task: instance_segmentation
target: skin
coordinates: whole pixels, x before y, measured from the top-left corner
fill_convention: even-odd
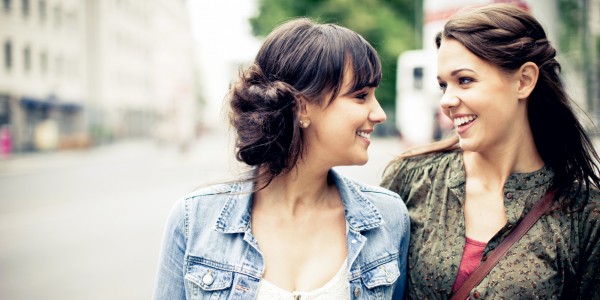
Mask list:
[[[290,291],[312,291],[325,285],[340,269],[347,255],[345,214],[340,194],[334,184],[327,181],[327,173],[333,166],[363,164],[368,160],[367,148],[370,142],[366,139],[357,135],[357,131],[372,131],[374,125],[385,121],[385,114],[374,96],[375,88],[368,88],[358,91],[349,91],[351,74],[347,70],[341,93],[328,105],[319,105],[302,102],[301,119],[310,125],[304,129],[306,148],[303,157],[291,171],[275,178],[266,188],[255,193],[252,210],[252,230],[265,260],[265,270],[263,277],[280,288]]]
[[[503,190],[507,178],[513,173],[528,173],[541,169],[544,164],[535,146],[527,115],[527,99],[535,86],[539,73],[538,66],[531,62],[524,63],[518,70],[509,73],[490,63],[479,58],[454,39],[444,38],[438,51],[438,81],[444,93],[440,103],[443,113],[455,122],[461,147],[464,151],[464,165],[467,177],[464,213],[467,237],[486,243],[506,224]],[[458,127],[456,122],[461,123],[466,118],[474,120]]]

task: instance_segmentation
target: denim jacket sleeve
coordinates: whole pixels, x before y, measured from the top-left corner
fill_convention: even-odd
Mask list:
[[[160,255],[159,264],[153,295],[153,300],[165,300],[186,299],[185,293],[184,278],[185,273],[184,266],[184,257],[186,250],[186,236],[185,213],[185,201],[180,200],[174,206],[171,211],[167,220],[163,237]]]
[[[392,298],[393,300],[404,299],[406,294],[407,275],[408,253],[409,242],[410,234],[410,222],[408,217],[403,218],[403,227],[401,228],[403,237],[401,241],[400,248],[399,262],[398,263],[401,275],[398,279],[396,283],[394,292]],[[408,216],[407,210],[405,215]]]

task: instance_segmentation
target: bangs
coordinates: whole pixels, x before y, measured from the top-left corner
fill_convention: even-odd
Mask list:
[[[257,63],[267,73],[271,74],[269,80],[281,80],[287,82],[307,98],[327,105],[339,95],[346,75],[352,91],[360,90],[366,87],[376,87],[380,84],[382,73],[381,64],[376,51],[362,36],[346,28],[331,24],[314,26],[307,23],[284,37],[273,41],[268,48],[262,49],[257,56]],[[289,45],[295,45],[296,51],[288,51]],[[274,64],[279,61],[285,61],[285,64]]]
[[[381,81],[382,73],[380,62],[374,49],[368,45],[364,45],[361,47],[350,47],[346,54],[346,64],[351,67],[353,77],[351,81],[352,86],[351,90],[354,91],[367,87],[378,87]]]
[[[342,89],[342,85],[344,81],[344,75],[352,76],[349,81],[350,83],[350,91],[357,91],[366,87],[378,87],[381,81],[382,75],[381,63],[376,51],[363,37],[356,33],[346,30],[341,30],[337,34],[345,37],[332,47],[334,50],[329,53],[336,53],[329,60],[335,62],[330,69],[335,70],[334,75],[330,83],[332,94],[328,101],[329,103],[336,98]],[[345,74],[345,70],[351,71]],[[333,42],[330,46],[334,45]]]

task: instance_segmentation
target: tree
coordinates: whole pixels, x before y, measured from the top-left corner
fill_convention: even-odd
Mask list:
[[[376,93],[379,101],[385,110],[389,113],[393,112],[395,98],[396,64],[398,56],[403,51],[420,47],[421,43],[421,28],[422,0],[259,0],[259,14],[250,20],[254,35],[261,37],[266,36],[274,27],[291,18],[301,16],[309,17],[320,22],[331,22],[347,27],[359,33],[377,49],[382,62],[383,76],[382,82]]]
[[[580,85],[584,92],[584,99],[574,99],[581,101],[597,126],[600,122],[600,87],[597,82],[600,78],[600,34],[592,29],[594,20],[590,9],[598,8],[600,5],[597,0],[558,0],[559,14],[559,41],[558,46],[560,54],[564,59],[560,62],[569,71],[580,74],[582,80],[571,82],[571,84]],[[594,134],[599,134],[599,130],[590,125],[590,130],[595,130]]]

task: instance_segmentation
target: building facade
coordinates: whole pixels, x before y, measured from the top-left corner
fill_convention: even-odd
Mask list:
[[[171,132],[168,136],[178,138],[177,142],[192,137],[196,111],[194,81],[194,63],[191,31],[185,0],[1,0],[0,27],[1,62],[0,67],[0,129],[9,133],[13,151],[46,150],[86,146],[119,138],[156,135],[156,127],[162,127],[186,132]],[[190,129],[169,125],[169,123],[185,123]]]
[[[82,2],[75,0],[54,1],[2,0],[0,15],[0,42],[2,46],[0,70],[0,129],[9,131],[13,149],[19,150],[50,149],[56,148],[82,134],[84,126],[82,115],[83,105],[86,97],[85,80],[87,74],[85,65],[86,61],[83,24],[84,12]]]

